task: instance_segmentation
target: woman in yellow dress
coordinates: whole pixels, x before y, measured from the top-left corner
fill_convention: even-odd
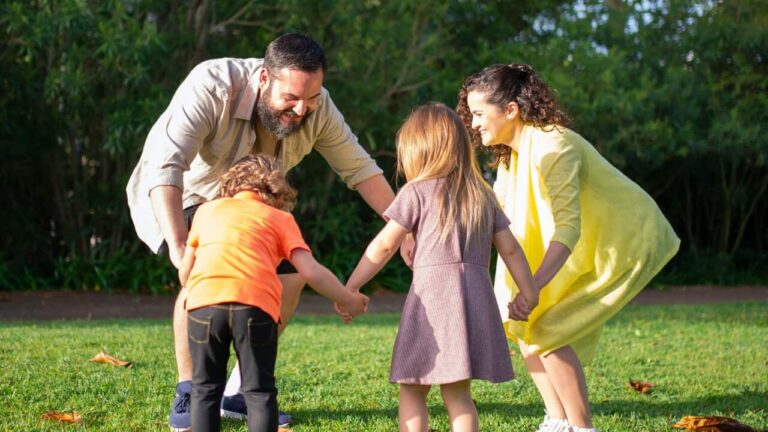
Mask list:
[[[677,252],[680,240],[651,197],[600,155],[590,143],[568,128],[568,117],[557,104],[552,91],[527,64],[490,66],[466,79],[460,92],[457,110],[470,130],[474,140],[493,151],[498,173],[494,189],[533,270],[535,286],[540,290],[540,301],[526,322],[510,320],[505,322],[507,336],[518,343],[530,374],[544,401],[547,414],[538,431],[594,431],[582,365],[591,363],[603,324],[630,301]],[[496,275],[495,292],[503,316],[524,304],[509,302],[519,290],[502,265]]]

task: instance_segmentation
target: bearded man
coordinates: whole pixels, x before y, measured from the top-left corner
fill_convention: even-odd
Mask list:
[[[264,59],[250,58],[246,59],[226,58],[205,61],[194,68],[178,88],[168,107],[150,130],[140,159],[128,183],[127,192],[131,216],[138,235],[155,253],[166,252],[174,266],[180,266],[189,228],[197,206],[216,197],[220,178],[236,161],[251,153],[267,153],[278,158],[287,172],[313,150],[317,150],[347,185],[356,190],[373,210],[381,216],[395,196],[376,163],[362,147],[322,85],[327,65],[323,49],[306,35],[291,33],[279,37],[268,45]],[[175,304],[173,319],[174,343],[179,382],[168,423],[173,431],[185,431],[190,429],[189,399],[192,364],[188,347],[187,318],[183,303],[188,295],[183,286]],[[283,286],[280,331],[284,329],[296,309],[305,283],[290,264],[284,260],[277,268]],[[240,379],[236,368],[228,384],[221,410],[225,416],[245,419],[246,408],[241,395],[236,394]],[[413,246],[411,242],[401,250],[408,262]],[[289,416],[281,412],[280,424],[292,421]]]

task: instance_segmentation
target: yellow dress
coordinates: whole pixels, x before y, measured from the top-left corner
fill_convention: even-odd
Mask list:
[[[594,147],[578,134],[564,127],[538,128],[527,124],[522,131],[518,153],[513,152],[509,170],[500,165],[494,189],[505,212],[512,223],[510,227],[521,245],[534,273],[541,263],[550,241],[557,241],[567,246],[572,252],[562,268],[540,294],[540,302],[526,322],[508,320],[504,323],[507,336],[513,340],[523,339],[535,353],[543,355],[563,346],[570,344],[584,365],[591,363],[600,333],[606,321],[614,315],[640,291],[678,251],[680,241],[652,198],[599,154]],[[495,283],[495,292],[502,317],[508,317],[507,305],[519,290],[505,267],[498,259]]]

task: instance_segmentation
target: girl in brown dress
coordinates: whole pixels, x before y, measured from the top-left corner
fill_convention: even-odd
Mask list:
[[[509,229],[509,221],[500,208],[492,191],[482,178],[466,128],[453,110],[441,104],[429,104],[415,109],[397,133],[398,170],[408,180],[385,213],[388,223],[371,243],[348,281],[347,288],[357,291],[387,263],[409,232],[416,238],[412,281],[402,315],[393,353],[390,380],[400,385],[399,425],[401,431],[428,431],[427,394],[433,384],[439,385],[450,419],[452,431],[478,431],[478,415],[470,393],[470,382],[473,378],[502,383],[514,378],[501,318],[493,292],[489,271],[491,244],[495,245],[512,276],[521,288],[519,295],[510,303],[510,319],[525,320],[538,301],[538,293],[533,287],[531,271],[518,243]]]

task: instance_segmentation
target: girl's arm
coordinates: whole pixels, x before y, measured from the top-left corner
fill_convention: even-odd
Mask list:
[[[538,304],[539,290],[534,283],[530,268],[525,256],[517,240],[509,229],[504,229],[494,234],[493,239],[494,245],[520,291],[527,304],[529,312]]]
[[[391,219],[369,245],[352,274],[347,281],[347,289],[354,291],[359,291],[365,283],[378,273],[397,251],[408,233],[403,226],[392,220]]]
[[[295,267],[300,275],[312,288],[325,297],[340,305],[344,312],[353,317],[363,312],[367,309],[368,297],[359,293],[353,293],[346,289],[336,276],[328,269],[316,261],[309,251],[302,249],[294,249],[291,255],[290,261]]]
[[[195,256],[196,248],[188,246],[186,246],[184,253],[183,258],[179,266],[178,274],[180,283],[182,287],[186,287],[187,282],[195,261]]]

